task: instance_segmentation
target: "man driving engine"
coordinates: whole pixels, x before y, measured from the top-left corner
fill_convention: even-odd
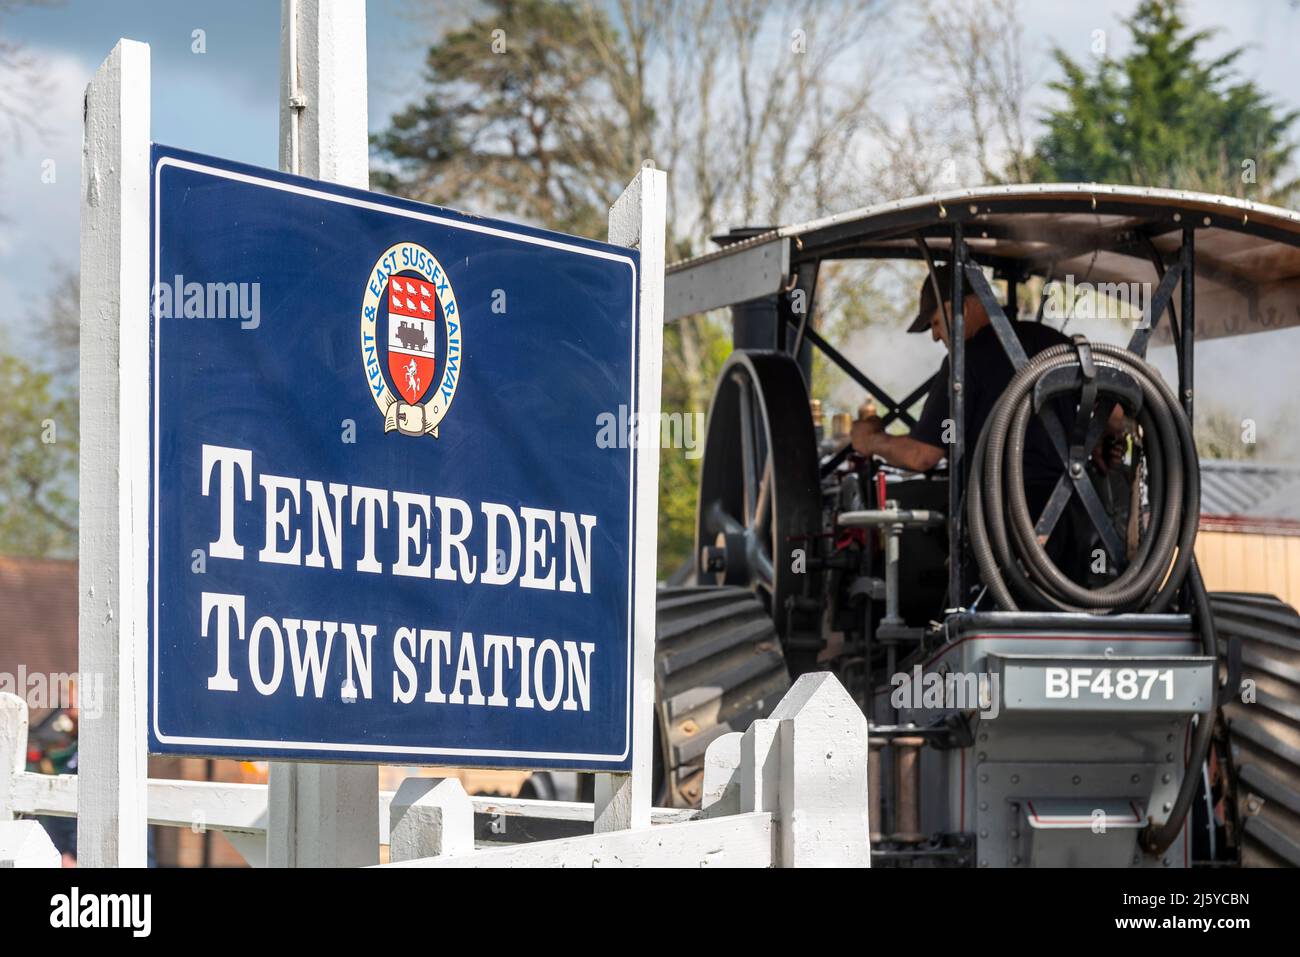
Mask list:
[[[944,458],[946,441],[951,439],[949,420],[949,358],[945,356],[929,390],[919,421],[907,436],[885,433],[883,421],[877,415],[855,422],[850,437],[855,450],[865,456],[876,455],[892,466],[919,472],[930,471]],[[966,341],[964,389],[966,448],[972,450],[995,404],[1015,374],[984,308],[968,283],[963,288],[964,337]],[[1034,416],[1026,432],[1024,459],[1025,490],[1029,506],[1035,516],[1041,513],[1063,469],[1042,424]],[[920,287],[918,312],[907,332],[917,333],[929,330],[934,341],[942,341],[950,351],[949,332],[944,316],[951,299],[952,271],[948,265],[940,265],[935,271],[942,301],[936,298],[933,284],[928,275]],[[1052,346],[1070,342],[1062,333],[1044,324],[1017,321],[1010,323],[1029,358]]]
[[[908,435],[889,435],[877,415],[854,423],[850,441],[860,454],[879,457],[892,466],[920,472],[931,470],[945,457],[945,445],[952,437],[949,427],[949,358],[945,356],[929,390],[919,421]],[[972,451],[993,408],[1015,373],[984,308],[967,282],[963,290],[964,335],[966,339],[964,388],[966,449]],[[1024,451],[1024,480],[1027,503],[1034,520],[1042,513],[1064,468],[1039,417],[1033,416],[1027,426]],[[1087,581],[1093,534],[1086,514],[1072,497],[1046,546],[1048,555],[1062,572],[1077,582]],[[942,299],[937,299],[928,275],[920,290],[918,313],[907,332],[916,333],[929,329],[933,338],[951,349],[945,315],[951,297],[952,270],[946,265],[935,269]],[[1028,357],[1070,340],[1058,330],[1041,323],[1014,321],[1010,324]],[[1059,399],[1062,421],[1070,421],[1074,413]],[[1123,416],[1112,416],[1112,431]]]

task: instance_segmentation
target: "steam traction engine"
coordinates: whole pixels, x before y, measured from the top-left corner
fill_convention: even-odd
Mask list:
[[[710,741],[770,713],[793,677],[811,670],[834,670],[870,718],[872,858],[879,864],[1011,867],[1062,866],[1300,865],[1300,615],[1274,597],[1207,593],[1192,554],[1199,512],[1199,470],[1191,429],[1195,341],[1300,322],[1300,214],[1227,198],[1139,188],[1064,185],[1003,187],[917,198],[790,227],[732,232],[716,251],[669,267],[667,320],[729,306],[736,349],[722,370],[710,408],[699,493],[695,557],[659,594],[656,680],[662,802],[699,803],[704,755]],[[913,260],[935,275],[935,261],[951,263],[949,393],[953,432],[945,463],[928,474],[908,474],[856,455],[841,427],[823,437],[808,400],[812,350],[819,350],[875,400],[887,425],[909,428],[930,381],[896,400],[817,331],[815,302],[820,264],[845,258]],[[1115,345],[1082,340],[1026,357],[1010,323],[1043,319],[1016,315],[1019,287],[1027,281],[1087,275],[1096,283],[1148,283],[1150,311]],[[977,295],[1016,374],[979,435],[965,431],[963,288]],[[1115,405],[1135,425],[1128,462],[1134,507],[1126,527],[1104,506],[1092,457]],[[1042,514],[1030,514],[1021,480],[1025,429],[1036,417],[1061,460],[1061,479]],[[1082,517],[1105,574],[1077,582],[1057,568],[1043,545],[1071,514]],[[1148,345],[1171,346],[1177,373],[1172,385],[1146,361]]]

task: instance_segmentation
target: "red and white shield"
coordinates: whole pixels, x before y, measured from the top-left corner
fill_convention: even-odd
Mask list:
[[[436,320],[439,308],[433,285],[420,276],[394,275],[388,283],[388,367],[394,383],[402,399],[409,404],[418,403],[433,383],[436,370],[435,353]]]

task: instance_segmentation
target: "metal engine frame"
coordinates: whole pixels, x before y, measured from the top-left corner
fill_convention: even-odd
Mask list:
[[[1262,319],[1280,296],[1295,298],[1300,287],[1300,214],[1220,197],[1121,187],[1050,186],[999,188],[926,197],[780,229],[742,230],[718,239],[720,251],[669,266],[668,319],[729,305],[738,353],[724,371],[721,397],[737,366],[773,368],[778,357],[803,373],[801,391],[784,375],[779,394],[761,395],[764,459],[749,458],[756,441],[741,436],[741,461],[730,453],[725,467],[705,447],[695,575],[701,582],[753,586],[767,601],[793,674],[828,666],[838,669],[872,721],[872,841],[879,864],[993,866],[1075,865],[1168,866],[1235,861],[1236,814],[1213,809],[1233,783],[1184,766],[1193,721],[1217,721],[1218,663],[1205,655],[1185,599],[1168,614],[1103,616],[974,610],[968,600],[963,507],[969,469],[961,382],[965,379],[963,276],[979,299],[1013,368],[1027,361],[1013,329],[1017,285],[1035,275],[1049,280],[1071,262],[1104,263],[1098,278],[1156,275],[1148,313],[1127,346],[1142,357],[1153,340],[1176,347],[1179,398],[1189,419],[1193,413],[1197,286],[1205,286],[1215,302],[1239,295],[1249,331],[1275,327]],[[752,517],[771,505],[772,458],[807,459],[806,430],[773,427],[795,405],[807,416],[810,350],[815,348],[881,404],[883,421],[915,425],[911,411],[930,388],[930,379],[898,401],[817,332],[812,306],[821,262],[843,258],[925,260],[934,280],[936,256],[954,265],[950,312],[949,395],[954,437],[947,451],[946,599],[919,620],[902,621],[879,564],[901,571],[907,596],[907,558],[923,533],[908,518],[880,519],[889,502],[874,502],[876,530],[864,530],[872,485],[855,476],[850,447],[822,451],[815,489],[786,477],[784,499],[797,502],[803,529],[772,536],[765,582],[729,553],[748,542],[745,516],[721,528],[714,494],[721,469],[743,471],[744,513]],[[1104,414],[1089,423],[1086,445],[1071,447],[1059,422],[1045,422],[1067,469],[1038,523],[1039,535],[1049,535],[1071,497],[1078,496],[1113,559],[1121,547],[1083,467],[1103,432]],[[1169,675],[1170,695],[1159,700],[1043,696],[1044,676],[1130,673]],[[1288,275],[1269,284],[1228,268],[1217,254],[1198,264],[1198,233],[1215,254],[1243,237],[1287,254]],[[1141,852],[1137,830],[1166,819],[1185,772],[1203,776],[1202,793],[1173,845],[1159,857]],[[910,689],[981,677],[987,684],[966,707],[898,700],[897,675],[911,674]],[[808,568],[797,596],[769,565],[798,542],[807,545]],[[1008,283],[1008,309],[999,304],[982,269]],[[821,523],[813,526],[806,517],[811,499],[821,502]],[[1221,737],[1211,765],[1232,766]],[[1219,315],[1210,336],[1240,331]]]

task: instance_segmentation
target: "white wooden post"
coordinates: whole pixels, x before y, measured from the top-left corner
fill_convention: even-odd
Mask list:
[[[636,591],[633,597],[635,623],[633,657],[632,754],[631,774],[597,774],[595,784],[595,832],[650,825],[654,700],[655,589],[656,585],[660,397],[661,393],[667,184],[666,172],[647,166],[642,169],[609,211],[609,242],[640,250],[638,346],[639,421],[635,483],[637,489],[635,551]]]
[[[281,39],[280,163],[283,171],[360,188],[368,188],[368,144],[365,0],[282,0]],[[375,765],[272,763],[269,774],[269,816],[267,860],[272,867],[365,866],[379,862],[378,777]]]
[[[59,868],[62,862],[61,855],[40,823],[35,821],[9,821],[0,823],[0,869],[11,868]]]
[[[280,169],[325,181],[366,189],[369,184],[369,158],[365,0],[281,0]]]
[[[810,673],[800,677],[768,718],[755,721],[745,732],[723,735],[710,744],[705,757],[705,807],[700,817],[725,819],[736,804],[741,814],[768,813],[773,817],[774,863],[778,866],[870,866],[867,766],[868,754],[868,728],[864,714],[831,673]]]
[[[150,54],[148,45],[123,38],[96,72],[85,93],[81,208],[79,602],[79,672],[103,680],[103,707],[94,718],[82,711],[79,728],[78,861],[85,866],[144,866],[146,862],[147,581],[149,486],[149,267]]]
[[[780,739],[780,722],[769,718],[755,720],[742,736],[739,790],[741,812],[767,811],[776,813],[779,809]]]
[[[390,862],[397,862],[470,853],[474,851],[474,808],[459,779],[410,777],[402,782],[392,799],[390,807]]]
[[[860,708],[834,676],[824,672],[801,675],[773,712],[769,722],[779,725],[779,793],[776,813],[779,865],[785,867],[811,866],[870,867],[867,778],[868,724]]]
[[[714,817],[741,813],[740,781],[737,772],[741,765],[744,732],[730,732],[715,738],[706,749],[701,800],[701,817]]]
[[[28,710],[24,699],[9,693],[0,693],[0,824],[13,820],[16,816],[14,793],[17,775],[25,770],[28,724]]]

